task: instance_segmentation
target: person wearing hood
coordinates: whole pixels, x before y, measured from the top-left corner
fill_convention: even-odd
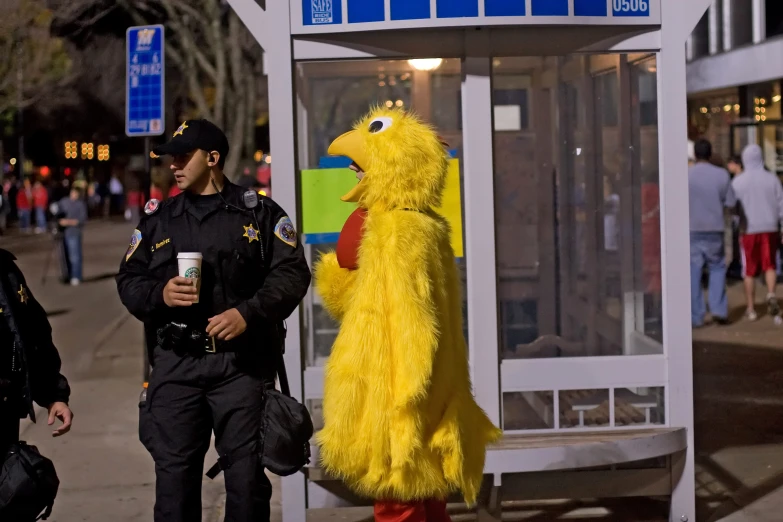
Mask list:
[[[755,278],[763,271],[767,287],[767,307],[770,316],[776,317],[781,313],[775,291],[777,275],[776,270],[776,255],[780,243],[779,224],[783,222],[783,187],[776,175],[765,169],[761,147],[755,144],[750,144],[743,150],[742,159],[744,167],[743,174],[734,178],[732,186],[744,212],[745,222],[745,230],[739,242],[742,254],[743,274],[747,306],[746,317],[750,320],[756,320],[755,303]]]

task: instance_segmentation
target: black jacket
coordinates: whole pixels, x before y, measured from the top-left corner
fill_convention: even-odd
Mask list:
[[[61,362],[58,352],[52,341],[52,331],[45,311],[35,299],[15,261],[15,257],[8,251],[0,249],[0,308],[2,319],[0,326],[4,339],[0,343],[1,364],[0,373],[1,385],[11,388],[10,396],[15,402],[10,408],[18,411],[20,419],[29,416],[35,422],[33,401],[45,408],[55,402],[69,403],[70,389],[67,379],[60,373]]]
[[[269,346],[279,347],[279,337],[275,334],[283,322],[296,308],[308,291],[311,276],[302,247],[286,213],[271,199],[259,195],[259,205],[253,210],[247,209],[242,197],[245,190],[227,180],[220,195],[194,196],[185,192],[161,203],[158,209],[142,218],[126,254],[121,262],[117,283],[121,301],[133,315],[144,322],[148,337],[152,332],[170,322],[184,323],[195,329],[205,330],[209,318],[236,307],[248,325],[246,332],[229,342],[262,351]],[[168,308],[163,299],[163,289],[169,280],[178,275],[177,255],[181,252],[199,252],[203,255],[199,303],[189,307]]]

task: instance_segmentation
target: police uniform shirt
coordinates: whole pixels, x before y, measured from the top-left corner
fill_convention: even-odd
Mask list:
[[[151,215],[145,216],[134,233],[128,250],[122,261],[117,281],[121,300],[130,312],[149,326],[159,327],[173,321],[186,324],[193,329],[205,331],[209,318],[233,308],[237,309],[248,325],[247,331],[232,342],[261,341],[267,326],[281,323],[293,312],[308,291],[311,277],[302,246],[287,214],[271,199],[261,196],[255,210],[246,209],[242,197],[244,190],[226,179],[224,187],[220,194],[200,196],[185,192],[162,203],[152,203],[144,210]],[[163,301],[163,289],[170,279],[178,275],[177,255],[184,252],[197,252],[203,254],[199,303],[188,307],[168,307]]]

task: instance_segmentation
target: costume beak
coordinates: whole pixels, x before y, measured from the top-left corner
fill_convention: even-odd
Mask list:
[[[346,202],[358,202],[366,189],[366,185],[362,179],[353,189],[343,196],[341,197],[341,201]]]
[[[344,156],[349,158],[365,172],[368,164],[365,154],[364,142],[359,132],[353,130],[342,135],[332,142],[327,151],[329,155],[336,156]],[[340,199],[345,202],[358,202],[363,193],[365,192],[366,186],[362,180],[348,193]]]

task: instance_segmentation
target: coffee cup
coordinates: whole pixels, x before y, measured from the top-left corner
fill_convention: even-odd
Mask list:
[[[177,258],[178,260],[179,276],[191,280],[193,285],[197,290],[196,300],[195,303],[199,303],[199,297],[201,281],[201,269],[203,257],[201,253],[184,252],[178,254]]]

